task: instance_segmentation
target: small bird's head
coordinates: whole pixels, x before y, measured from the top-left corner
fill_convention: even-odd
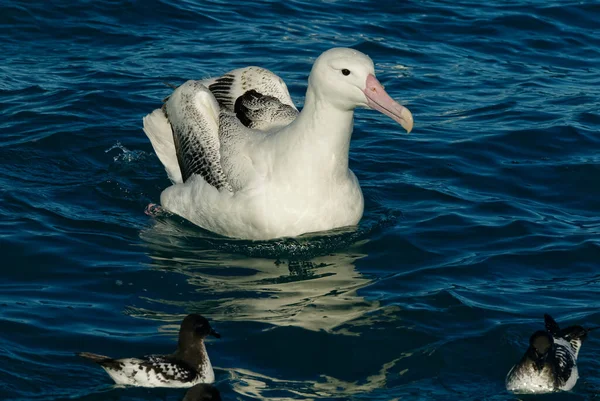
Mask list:
[[[221,397],[219,392],[217,388],[212,385],[208,384],[197,384],[189,389],[184,397],[183,401],[221,401]]]
[[[179,334],[179,345],[185,347],[204,340],[204,338],[210,335],[217,338],[222,337],[211,326],[207,319],[198,314],[189,314],[182,322]]]
[[[528,351],[528,355],[534,362],[537,368],[540,370],[542,369],[546,361],[550,351],[554,342],[552,336],[546,331],[540,331],[535,332],[530,338],[530,345]]]

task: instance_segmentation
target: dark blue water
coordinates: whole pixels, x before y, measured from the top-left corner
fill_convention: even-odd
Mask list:
[[[171,352],[182,316],[198,311],[211,319],[224,338],[208,343],[219,387],[225,399],[446,400],[515,399],[504,390],[504,376],[526,348],[529,335],[543,325],[543,313],[551,313],[559,322],[600,325],[600,3],[589,1],[440,1],[272,2],[127,0],[66,1],[2,0],[0,8],[0,399],[47,400],[179,400],[184,390],[114,388],[105,372],[72,355],[82,350],[118,356]],[[365,216],[358,230],[316,237],[257,243],[220,239],[176,217],[149,218],[143,210],[170,182],[142,130],[142,117],[156,108],[170,91],[163,81],[175,83],[222,74],[231,69],[255,63],[281,75],[300,107],[312,62],[324,49],[351,46],[373,57],[379,78],[392,96],[409,107],[415,117],[415,132],[406,136],[392,120],[372,111],[357,110],[350,165],[361,182],[366,202]],[[580,353],[580,379],[573,392],[541,398],[589,400],[600,395],[600,336],[593,332]]]

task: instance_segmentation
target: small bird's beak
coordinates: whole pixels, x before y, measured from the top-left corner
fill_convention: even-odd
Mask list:
[[[363,91],[367,99],[367,104],[370,108],[378,111],[388,116],[397,122],[409,133],[411,132],[414,123],[412,114],[407,108],[401,105],[389,96],[379,81],[371,74],[369,74],[366,81],[366,86]]]
[[[215,330],[211,328],[211,331],[210,329],[209,335],[210,335],[216,338],[220,339],[221,337],[221,335],[215,331]]]

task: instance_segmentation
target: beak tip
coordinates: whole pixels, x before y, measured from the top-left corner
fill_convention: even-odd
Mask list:
[[[404,109],[408,111],[407,116],[402,116],[404,117],[400,123],[401,123],[402,126],[406,131],[408,135],[413,129],[414,125],[414,121],[412,115],[408,110],[409,109]]]

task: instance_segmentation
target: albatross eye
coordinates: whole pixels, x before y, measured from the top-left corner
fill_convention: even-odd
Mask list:
[[[348,76],[350,73],[351,72],[347,69],[342,69],[341,71],[343,75]]]

